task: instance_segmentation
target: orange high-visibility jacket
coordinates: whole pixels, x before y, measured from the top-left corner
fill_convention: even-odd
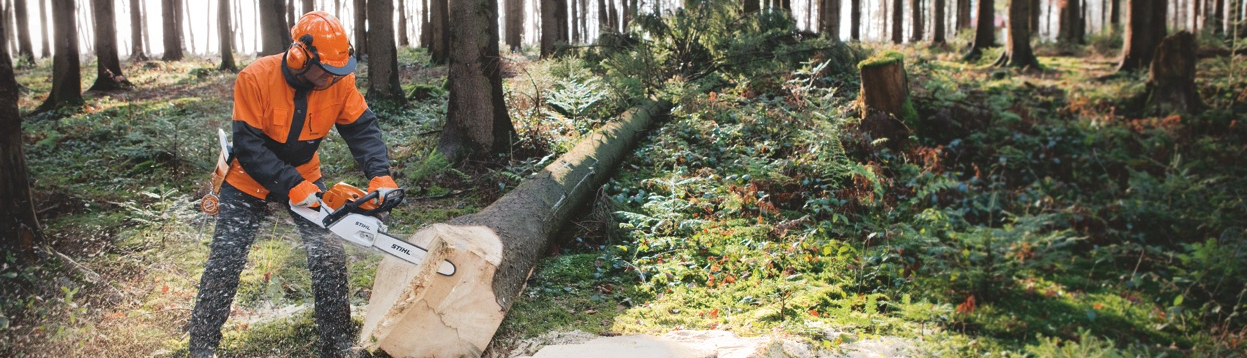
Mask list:
[[[276,200],[287,196],[290,189],[305,180],[315,181],[321,178],[320,164],[317,148],[332,126],[336,127],[366,176],[370,178],[389,174],[389,161],[376,116],[369,110],[366,102],[356,87],[354,74],[350,74],[325,90],[315,91],[294,88],[282,68],[282,54],[259,58],[239,73],[234,90],[233,131],[232,161],[226,181],[241,191],[262,199]]]

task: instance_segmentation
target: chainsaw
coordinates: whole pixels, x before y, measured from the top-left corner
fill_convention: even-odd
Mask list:
[[[293,212],[349,242],[365,247],[375,248],[408,262],[418,264],[424,261],[429,254],[427,249],[387,234],[387,227],[376,215],[386,212],[403,202],[403,189],[393,189],[382,195],[380,191],[367,192],[345,183],[337,183],[317,199],[319,206],[310,207],[290,206]],[[439,265],[437,271],[440,275],[449,276],[454,274],[456,269],[453,263],[443,260]],[[377,198],[383,198],[380,204],[376,203]]]

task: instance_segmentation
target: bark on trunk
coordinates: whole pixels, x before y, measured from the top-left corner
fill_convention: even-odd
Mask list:
[[[1161,116],[1173,113],[1196,113],[1205,108],[1194,81],[1197,61],[1196,55],[1198,48],[1195,37],[1191,32],[1183,31],[1167,37],[1157,46],[1155,56],[1150,65],[1146,102],[1148,114]]]
[[[1030,45],[1030,34],[1031,23],[1030,25],[1031,0],[1010,0],[1007,33],[1008,46],[1006,50],[996,62],[996,66],[1018,67],[1028,69],[1040,69],[1040,65]]]
[[[19,66],[26,64],[33,64],[34,55],[29,26],[29,20],[26,0],[17,0],[14,5],[16,24],[16,33],[18,41],[18,52]]]
[[[430,1],[428,0],[424,0],[422,9],[421,18],[420,46],[431,50],[432,46],[432,34],[433,32],[432,27]]]
[[[408,26],[407,23],[407,13],[405,4],[406,0],[398,0],[398,23],[397,27],[398,39],[398,45],[402,47],[408,47],[410,43],[407,31]]]
[[[510,47],[511,52],[520,52],[524,38],[524,12],[524,0],[504,0],[506,3],[506,46]]]
[[[540,57],[547,58],[553,55],[558,37],[558,19],[556,16],[556,3],[561,0],[541,0],[541,9],[540,20],[541,24],[540,45]]]
[[[1085,42],[1083,38],[1083,31],[1081,30],[1085,25],[1082,18],[1081,0],[1061,0],[1059,4],[1059,24],[1058,29],[1059,33],[1058,38],[1060,42],[1071,44],[1081,44]]]
[[[24,155],[21,119],[18,103],[19,92],[12,64],[7,53],[0,57],[0,255],[13,255],[23,263],[30,263],[36,260],[35,250],[43,241],[43,237],[30,192],[30,179]],[[5,38],[5,33],[11,31],[0,21],[0,38]]]
[[[1041,17],[1040,19],[1042,4],[1041,0],[1031,0],[1029,10],[1030,8],[1030,13],[1028,25],[1029,25],[1029,31],[1032,36],[1038,36],[1040,33]]]
[[[904,17],[903,6],[904,0],[892,0],[891,19],[891,38],[893,43],[898,44],[903,43],[903,23]]]
[[[353,16],[354,22],[354,46],[356,53],[365,55],[357,57],[359,61],[367,61],[370,53],[368,49],[368,34],[369,30],[368,4],[368,0],[353,0],[354,10]]]
[[[759,0],[745,0],[743,5],[743,9],[744,13],[749,14],[757,14],[760,10],[760,4]]]
[[[580,15],[577,6],[577,1],[574,0],[569,3],[571,4],[569,12],[570,18],[571,19],[570,34],[568,44],[581,42],[581,37],[579,29],[576,25],[578,23]]]
[[[40,8],[40,14],[41,24],[40,28],[41,34],[41,54],[40,58],[46,58],[51,57],[51,47],[49,44],[49,37],[48,30],[49,24],[47,15],[46,4],[44,0],[39,0]]]
[[[934,16],[933,43],[938,44],[942,44],[946,43],[946,0],[934,0]]]
[[[299,16],[316,10],[315,5],[315,0],[302,0],[302,6],[301,10],[302,10],[299,14]]]
[[[454,276],[436,275],[436,264],[415,266],[393,258],[385,258],[379,266],[361,334],[361,343],[371,348],[378,348],[395,357],[440,357],[479,356],[492,338],[554,234],[585,204],[641,139],[648,127],[671,106],[667,103],[650,101],[624,114],[624,119],[606,125],[542,171],[479,213],[456,218],[445,224],[436,224],[413,235],[412,241],[437,248],[426,262],[452,261],[458,268]]]
[[[841,0],[821,0],[820,4],[819,31],[826,34],[830,38],[837,41],[840,40],[839,32],[841,15]]]
[[[105,91],[131,88],[133,86],[123,74],[120,63],[116,35],[114,4],[113,0],[92,0],[95,19],[95,45],[97,60],[97,79],[89,89]]]
[[[53,58],[53,68],[52,89],[47,99],[35,112],[41,112],[68,105],[79,106],[84,102],[81,93],[81,82],[77,28],[77,21],[73,11],[53,11],[53,23],[55,27],[54,41],[56,48]],[[52,0],[53,9],[75,9],[75,0]]]
[[[1166,35],[1166,2],[1162,1],[1140,0],[1127,0],[1128,6],[1127,21],[1122,60],[1117,71],[1131,71],[1141,69],[1149,65],[1152,60],[1156,44]]]
[[[976,60],[981,57],[983,49],[996,46],[996,38],[994,22],[994,0],[979,0],[977,23],[974,41],[969,53],[963,58],[966,60]]]
[[[924,9],[923,0],[910,0],[910,6],[912,23],[911,36],[910,42],[919,42],[925,39]]]
[[[850,34],[851,40],[857,41],[861,41],[861,23],[862,13],[861,0],[850,0]]]
[[[143,47],[144,42],[142,37],[144,29],[140,0],[130,0],[130,12],[131,34],[132,49],[131,50],[131,61],[147,61],[148,57]],[[45,45],[46,47],[46,38]]]
[[[161,0],[163,24],[163,35],[164,53],[162,57],[162,61],[177,61],[183,58],[182,30],[179,16],[180,0]]]
[[[909,97],[907,76],[904,67],[903,55],[895,52],[889,52],[864,61],[860,65],[861,84],[859,97],[862,120],[861,128],[875,138],[889,138],[893,145],[907,138],[909,131],[902,119],[916,115]]]
[[[449,7],[454,25],[450,32],[450,40],[456,45],[451,49],[448,73],[449,97],[446,122],[438,146],[439,151],[454,164],[469,157],[490,158],[509,149],[514,137],[515,131],[505,106],[501,80],[501,70],[502,62],[499,56],[496,0],[457,0]]]
[[[971,21],[972,11],[971,0],[957,0],[957,28],[958,30],[971,28],[973,25]]]
[[[218,31],[220,39],[219,43],[222,60],[218,70],[224,71],[237,72],[238,70],[233,57],[233,35],[231,31],[231,12],[229,0],[220,0],[218,3]]]
[[[598,0],[598,19],[599,35],[606,33],[614,32],[610,27],[610,21],[608,9],[606,0]],[[544,17],[542,18],[544,21]],[[541,0],[546,1],[548,0]],[[543,16],[545,15],[538,15]]]
[[[451,49],[450,32],[448,6],[448,0],[432,0],[432,38],[431,58],[434,63],[442,64],[447,62],[449,58]],[[456,43],[456,46],[460,45]]]
[[[260,55],[264,56],[278,54],[283,52],[289,47],[291,42],[290,27],[286,22],[286,17],[283,0],[261,0],[258,2],[259,8],[259,18],[261,22],[261,27],[260,31],[262,39]]]
[[[1211,9],[1209,9],[1210,13],[1206,21],[1205,27],[1210,28],[1213,34],[1224,34],[1223,23],[1225,0],[1215,0]]]
[[[380,100],[389,101],[401,105],[406,103],[405,95],[400,84],[397,60],[397,49],[394,43],[394,31],[391,16],[374,16],[370,19],[368,35],[369,39],[368,96],[369,100]],[[393,3],[389,0],[370,0],[368,4],[367,12],[371,14],[393,14]]]

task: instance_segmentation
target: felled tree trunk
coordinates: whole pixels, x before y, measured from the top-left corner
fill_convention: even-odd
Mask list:
[[[1197,46],[1195,36],[1189,32],[1183,31],[1164,38],[1155,50],[1154,57],[1150,65],[1146,104],[1149,112],[1156,115],[1165,115],[1173,112],[1194,113],[1202,110],[1204,106],[1194,82]]]
[[[902,120],[912,120],[917,114],[909,97],[907,78],[904,68],[903,55],[893,50],[875,56],[860,63],[859,67],[861,74],[861,88],[859,96],[862,119],[861,128],[874,138],[888,138],[894,142],[907,138],[909,130]]]
[[[412,265],[388,256],[379,266],[361,333],[361,344],[396,357],[478,357],[489,343],[555,233],[585,203],[638,142],[647,128],[671,106],[667,102],[649,101],[625,114],[622,120],[606,125],[543,170],[479,213],[456,218],[447,223],[430,226],[414,234],[411,241],[430,247],[430,255],[422,265]],[[436,268],[442,259],[452,261],[457,269],[453,276],[436,275]]]

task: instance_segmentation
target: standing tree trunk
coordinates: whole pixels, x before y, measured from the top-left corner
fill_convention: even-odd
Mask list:
[[[1082,28],[1086,25],[1083,22],[1081,4],[1081,0],[1060,0],[1059,5],[1059,11],[1058,40],[1063,43],[1070,44],[1084,44]]]
[[[34,65],[34,60],[33,45],[31,40],[31,36],[29,26],[29,21],[26,0],[17,0],[14,5],[16,24],[16,33],[18,41],[18,65],[27,64]]]
[[[222,59],[218,70],[224,71],[237,72],[238,70],[233,57],[233,48],[232,44],[233,40],[231,21],[230,0],[220,0],[218,3],[218,31],[220,39],[220,51]]]
[[[1149,80],[1145,94],[1147,110],[1150,115],[1164,116],[1174,112],[1185,113],[1196,113],[1202,110],[1204,106],[1194,81],[1196,70],[1196,53],[1198,49],[1195,36],[1188,31],[1182,31],[1162,40],[1157,47],[1154,58],[1149,67]]]
[[[450,34],[451,30],[450,21],[448,10],[448,0],[432,0],[432,47],[430,52],[432,61],[439,64],[447,63],[449,59],[451,48]],[[450,0],[453,1],[463,1],[461,0]],[[456,46],[460,45],[456,43]]]
[[[12,255],[24,263],[33,263],[36,259],[36,248],[43,243],[43,236],[33,203],[30,188],[30,178],[23,147],[22,122],[18,105],[19,91],[9,53],[3,53],[0,57],[0,256]],[[0,21],[0,38],[4,38],[9,30]]]
[[[839,32],[841,15],[841,0],[820,0],[819,32],[826,34],[830,38],[836,41],[840,40]]]
[[[46,58],[51,57],[51,47],[49,44],[49,38],[48,29],[49,25],[46,7],[46,1],[42,0],[39,0],[40,8],[40,16],[41,46],[41,54],[40,58]]]
[[[946,43],[946,0],[934,0],[934,15],[933,44],[942,44]]]
[[[1211,12],[1207,16],[1205,27],[1211,29],[1212,33],[1217,35],[1224,34],[1223,23],[1225,0],[1215,0],[1211,9],[1207,9]]]
[[[287,0],[286,4],[285,4],[284,8],[286,15],[286,23],[292,26],[297,20],[294,7],[294,0]]]
[[[181,60],[184,56],[182,48],[182,29],[179,20],[179,5],[182,0],[161,0],[162,7],[163,33],[164,53],[162,57],[162,61],[176,61]]]
[[[1028,25],[1029,25],[1029,33],[1035,37],[1039,37],[1041,22],[1041,14],[1042,4],[1041,0],[1031,0],[1030,7],[1030,13]]]
[[[506,8],[506,46],[510,47],[511,52],[519,52],[521,49],[524,31],[524,0],[504,0]]]
[[[1028,69],[1039,69],[1040,65],[1030,45],[1031,30],[1030,17],[1032,0],[1010,0],[1008,16],[1007,37],[1008,45],[1006,50],[996,62],[996,66],[1018,67]]]
[[[142,37],[144,29],[143,24],[143,18],[140,6],[141,0],[130,0],[130,14],[132,51],[131,61],[147,61],[148,57],[143,47],[144,42]]]
[[[971,0],[957,0],[956,8],[957,30],[968,29],[973,26],[971,19],[972,13]]]
[[[607,4],[607,0],[598,0],[598,22],[599,34],[603,34],[613,32],[609,26],[610,21]],[[542,10],[541,18],[544,22],[544,10]],[[543,2],[548,0],[539,0]],[[543,5],[542,9],[544,9]]]
[[[369,39],[368,92],[368,100],[383,100],[402,105],[406,105],[406,99],[400,84],[397,61],[397,49],[394,43],[394,30],[392,25],[393,21],[391,16],[371,16],[368,34]],[[370,0],[368,4],[367,12],[371,14],[393,14],[393,4],[391,0]]]
[[[851,40],[857,41],[861,41],[861,25],[862,11],[861,0],[850,0],[850,34]]]
[[[588,0],[572,0],[575,1],[579,1],[580,7],[582,13],[579,19],[580,23],[579,24],[583,36],[586,40],[586,42],[594,42],[590,37],[590,32],[588,31],[588,27],[589,9],[590,4]]]
[[[54,41],[56,48],[53,58],[52,79],[52,89],[45,102],[37,108],[35,112],[42,112],[69,105],[80,106],[84,102],[81,93],[81,81],[79,57],[79,48],[77,32],[77,20],[73,11],[53,11],[53,23],[55,27],[55,36]],[[75,0],[53,0],[53,9],[75,9]]]
[[[430,0],[423,0],[423,5],[421,15],[420,46],[431,50],[432,46],[432,40],[433,36],[430,4]]]
[[[286,22],[286,14],[284,8],[284,0],[258,0],[259,12],[257,15],[260,21],[261,46],[260,55],[263,56],[279,54],[285,51],[291,44],[290,26]]]
[[[555,4],[562,0],[541,0],[541,10],[540,19],[541,23],[540,44],[540,55],[543,59],[554,55],[555,45],[559,38],[559,19],[556,14],[558,6]]]
[[[1128,7],[1126,28],[1122,60],[1118,68],[1118,72],[1132,71],[1144,68],[1150,64],[1154,55],[1156,44],[1166,35],[1166,2],[1149,0],[1127,0]]]
[[[184,29],[185,31],[184,35],[187,40],[185,43],[189,45],[191,55],[196,53],[195,31],[193,31],[193,26],[188,19],[190,13],[189,6],[182,0],[174,0],[175,8],[178,15],[178,27]]]
[[[969,52],[964,58],[964,60],[971,61],[976,60],[981,57],[983,49],[996,46],[994,19],[994,0],[979,0],[978,14],[976,32],[973,44]]]
[[[903,6],[904,0],[892,0],[892,12],[891,13],[892,17],[891,22],[892,27],[891,32],[893,43],[899,44],[903,43],[903,23],[904,17]]]
[[[486,159],[497,158],[495,154],[506,153],[515,137],[515,131],[505,105],[501,77],[502,60],[499,56],[496,0],[454,0],[449,10],[454,25],[450,32],[451,41],[457,45],[451,49],[448,75],[449,95],[446,123],[441,133],[437,149],[454,164],[470,157]]]
[[[568,8],[566,0],[555,0],[555,21],[557,33],[556,43],[560,42],[565,44],[569,42],[570,38],[569,39],[568,16]]]
[[[744,0],[743,8],[744,14],[757,14],[760,10],[760,4],[759,0]]]
[[[315,0],[302,0],[302,10],[299,16],[316,10],[315,4]]]
[[[104,91],[130,88],[134,86],[125,78],[121,68],[116,37],[117,33],[113,0],[92,0],[95,20],[95,45],[97,60],[97,79],[89,89]]]
[[[571,6],[569,11],[571,22],[570,31],[569,44],[574,43],[581,43],[581,35],[579,29],[579,27],[575,25],[578,23],[580,14],[577,5],[577,1],[573,0],[570,2]]]
[[[1110,0],[1111,5],[1110,14],[1110,21],[1115,31],[1120,28],[1121,22],[1121,13],[1120,9],[1122,0]],[[1219,2],[1223,0],[1217,0]]]
[[[367,61],[370,53],[368,50],[368,8],[367,0],[353,0],[354,10],[354,33],[355,41],[354,46],[357,54],[362,54],[365,56],[358,56],[358,61]]]
[[[925,36],[924,11],[923,0],[910,0],[910,6],[912,21],[911,37],[910,42],[920,42],[924,40]]]
[[[398,26],[397,30],[398,36],[398,45],[404,47],[410,46],[410,43],[407,31],[408,26],[407,23],[407,13],[405,5],[406,0],[398,0]]]

